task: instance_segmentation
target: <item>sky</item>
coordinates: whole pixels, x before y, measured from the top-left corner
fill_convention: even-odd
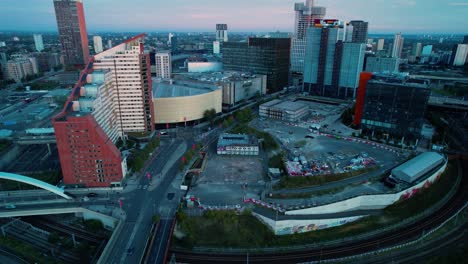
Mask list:
[[[256,32],[283,31],[292,32],[294,27],[294,3],[302,1],[286,0],[83,0],[88,32],[111,31],[144,31],[148,32],[167,31],[214,31],[215,23],[227,23],[230,31],[237,32]],[[353,20],[362,20],[369,21],[369,33],[392,33],[399,32],[411,34],[418,33],[468,33],[468,0],[317,0],[318,5],[327,7],[327,13],[326,18],[338,18],[346,21]],[[11,30],[26,31],[57,31],[53,4],[53,0],[0,0],[0,30],[5,31]]]

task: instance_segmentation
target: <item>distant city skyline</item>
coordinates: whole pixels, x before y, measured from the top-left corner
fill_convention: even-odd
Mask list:
[[[292,32],[294,25],[294,3],[303,1],[285,0],[238,0],[234,1],[220,0],[204,0],[190,1],[182,0],[160,1],[134,0],[130,2],[122,0],[101,0],[97,1],[83,0],[87,27],[89,32],[109,31],[150,31],[201,32],[214,31],[217,23],[228,23],[230,32],[254,32],[283,31]],[[354,20],[364,20],[369,22],[369,33],[380,33],[389,34],[399,32],[405,34],[428,33],[466,34],[467,30],[466,14],[468,10],[468,0],[443,1],[437,0],[318,0],[318,5],[327,7],[327,18],[335,18],[347,21]],[[1,0],[0,5],[0,31],[57,31],[57,27],[53,5],[53,0],[23,0],[19,3],[15,0]]]

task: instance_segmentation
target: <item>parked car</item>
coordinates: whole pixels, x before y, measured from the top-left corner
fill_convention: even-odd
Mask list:
[[[88,192],[87,197],[96,197],[99,195],[96,193],[89,193]]]

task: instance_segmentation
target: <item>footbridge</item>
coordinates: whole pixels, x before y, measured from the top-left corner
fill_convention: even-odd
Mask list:
[[[74,199],[71,196],[65,193],[64,189],[58,187],[50,184],[43,181],[39,180],[29,177],[21,175],[3,172],[0,172],[0,179],[10,180],[27,184],[49,191],[66,199],[70,200]]]

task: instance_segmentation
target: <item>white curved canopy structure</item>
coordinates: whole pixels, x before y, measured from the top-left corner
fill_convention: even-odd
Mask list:
[[[65,194],[64,190],[58,187],[39,180],[29,177],[16,174],[8,173],[4,172],[0,172],[0,179],[4,179],[9,180],[25,183],[31,185],[47,190],[60,196],[66,199],[73,199],[69,195]]]

